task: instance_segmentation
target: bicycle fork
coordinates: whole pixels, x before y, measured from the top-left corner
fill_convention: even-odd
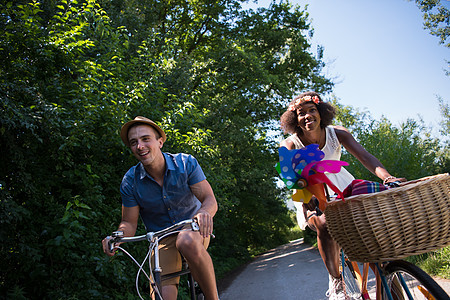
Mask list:
[[[154,282],[150,283],[154,293],[155,293],[155,299],[157,300],[161,300],[162,298],[161,277],[162,270],[160,266],[159,257],[159,242],[157,238],[156,238],[154,242],[155,246],[154,249],[154,264],[155,264],[153,273],[154,275]]]

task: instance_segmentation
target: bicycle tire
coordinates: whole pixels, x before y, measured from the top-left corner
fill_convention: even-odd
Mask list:
[[[360,287],[359,281],[357,279],[356,273],[350,261],[344,258],[344,262],[341,262],[342,270],[341,274],[344,282],[346,292],[348,296],[352,299],[363,299],[362,297],[362,293]]]
[[[443,290],[435,280],[424,271],[415,265],[406,261],[400,260],[390,262],[384,267],[385,275],[390,292],[391,291],[393,298],[397,300],[408,299],[406,287],[400,284],[398,285],[400,276],[405,280],[406,285],[414,300],[427,299],[426,291],[430,294],[437,300],[449,300],[450,298],[447,293]],[[385,291],[383,287],[382,299],[388,299]],[[424,287],[425,292],[421,291]],[[419,288],[420,285],[423,288]]]

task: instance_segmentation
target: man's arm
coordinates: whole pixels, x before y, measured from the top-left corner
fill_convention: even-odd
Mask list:
[[[129,207],[122,206],[122,219],[117,231],[122,231],[124,234],[124,236],[134,236],[136,231],[139,215],[139,206]],[[108,246],[108,242],[109,238],[107,236],[102,242],[104,251],[107,255],[112,256],[116,253],[110,252]]]
[[[120,231],[124,232],[124,236],[134,236],[137,228],[137,226],[139,215],[139,210],[140,210],[139,206],[129,207],[122,206],[122,219],[120,225],[119,223],[118,231]]]
[[[200,229],[200,233],[203,237],[207,237],[212,234],[213,228],[213,218],[218,208],[217,202],[212,189],[208,181],[204,180],[200,182],[190,186],[190,188],[193,193],[201,203],[201,206],[194,217],[197,219]]]

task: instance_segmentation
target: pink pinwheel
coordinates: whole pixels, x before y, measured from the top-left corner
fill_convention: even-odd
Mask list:
[[[333,173],[339,173],[342,166],[346,166],[349,164],[343,161],[329,160],[322,161],[311,163],[306,166],[301,173],[301,176],[306,179],[308,185],[306,188],[319,199],[319,209],[324,210],[326,205],[325,204],[327,200],[324,191],[323,183],[327,184],[333,191],[337,193],[342,200],[344,200],[344,197],[342,193],[329,179],[324,173],[326,172]],[[315,173],[310,174],[312,169]]]

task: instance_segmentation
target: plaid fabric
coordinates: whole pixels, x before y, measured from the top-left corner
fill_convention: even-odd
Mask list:
[[[349,196],[363,194],[379,192],[388,189],[388,187],[384,186],[385,185],[379,183],[366,180],[356,179],[349,184],[343,192],[344,198]]]

